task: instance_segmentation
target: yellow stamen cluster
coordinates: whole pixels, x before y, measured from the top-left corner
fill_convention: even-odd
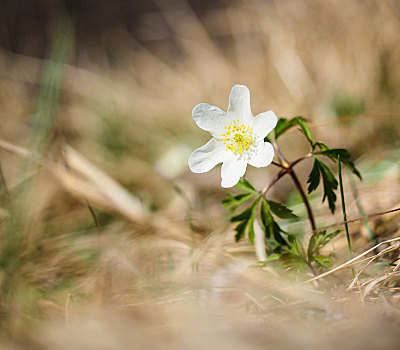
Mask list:
[[[251,145],[252,145],[254,141],[252,135],[253,129],[243,124],[239,124],[239,120],[233,121],[227,126],[225,126],[225,133],[221,135],[222,137],[220,140],[226,145],[226,149],[231,151],[236,154],[241,155],[244,151],[248,150]]]

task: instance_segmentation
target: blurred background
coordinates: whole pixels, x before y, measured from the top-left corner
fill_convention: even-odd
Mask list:
[[[276,272],[246,269],[257,261],[252,247],[245,242],[235,244],[228,213],[219,203],[227,191],[221,188],[219,167],[205,174],[191,174],[186,164],[189,154],[209,140],[210,135],[197,127],[190,116],[194,106],[203,101],[226,110],[231,87],[243,83],[250,88],[254,115],[271,109],[280,117],[302,116],[308,119],[315,139],[334,147],[349,148],[365,180],[353,183],[344,177],[349,218],[397,208],[399,204],[400,66],[400,2],[396,0],[248,0],[244,1],[216,0],[74,0],[0,1],[0,187],[1,253],[0,262],[2,340],[16,347],[34,343],[37,348],[99,348],[103,341],[111,348],[124,349],[132,340],[146,343],[156,327],[163,330],[153,341],[155,348],[172,334],[174,339],[193,339],[200,349],[202,336],[179,332],[185,321],[202,326],[208,316],[194,319],[185,313],[202,305],[223,308],[223,315],[232,315],[225,304],[234,305],[235,315],[246,309],[246,321],[240,339],[252,334],[251,341],[262,344],[263,331],[252,324],[261,321],[281,328],[281,321],[294,320],[292,313],[263,303],[277,301],[263,298],[281,282],[266,286],[265,276],[277,278]],[[306,301],[307,307],[294,310],[296,317],[312,310],[329,323],[350,319],[356,323],[367,318],[337,310],[320,293],[302,290],[280,298],[282,305]],[[399,220],[394,214],[350,226],[358,253],[370,247],[373,237],[377,242],[399,236]],[[284,178],[270,193],[271,198],[286,202],[305,221],[305,212],[291,183]],[[281,138],[281,148],[290,160],[308,153],[308,144],[295,129]],[[320,226],[342,221],[341,212],[329,217],[326,204],[320,206],[321,196],[310,197]],[[246,177],[260,190],[273,178],[275,168],[249,169]],[[360,298],[343,293],[349,275],[326,282],[335,298]],[[339,238],[332,253],[339,259],[346,259],[344,236]],[[128,337],[114,333],[127,328],[122,316],[141,330]],[[312,164],[304,161],[298,169],[303,185]],[[89,325],[87,345],[78,334],[82,324]],[[53,320],[58,325],[75,326],[74,337],[62,327],[53,330]],[[222,341],[237,343],[225,328]],[[276,338],[276,348],[286,348],[273,331],[267,336]],[[336,346],[325,329],[327,343],[323,347]],[[388,350],[394,343],[387,326]],[[306,221],[294,229],[309,230]],[[120,321],[109,325],[110,313]],[[35,337],[38,328],[47,337]],[[311,335],[302,340],[306,349]],[[248,286],[246,293],[236,286]],[[174,316],[168,315],[173,304]],[[375,329],[376,323],[364,327]]]

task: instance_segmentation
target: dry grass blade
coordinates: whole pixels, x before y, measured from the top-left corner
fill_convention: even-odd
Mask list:
[[[381,256],[389,252],[400,248],[400,244],[393,246],[387,248],[378,254],[363,260],[359,261],[358,260],[373,251],[377,248],[383,245],[397,241],[400,241],[400,237],[387,240],[376,245],[366,251],[343,264],[324,273],[320,275],[305,281],[301,283],[301,285],[310,283],[314,281],[318,280],[340,270],[348,268],[362,262],[366,260],[375,259],[379,256]]]
[[[25,148],[17,146],[13,144],[2,139],[0,139],[0,147],[10,152],[14,153],[18,155],[26,158],[29,157],[34,157],[38,160],[38,156],[34,154]]]
[[[356,275],[353,280],[350,284],[347,289],[352,289],[356,283],[358,283],[360,275],[373,263],[375,259],[371,259],[364,267],[360,269]]]
[[[56,163],[45,158],[41,162],[49,168],[69,191],[85,201],[88,200],[92,203],[95,203],[103,208],[111,208],[128,218],[135,221],[143,219],[148,213],[140,201],[108,175],[94,165],[88,160],[69,146],[65,146],[64,151],[64,164]],[[40,158],[32,152],[24,148],[12,144],[4,140],[0,140],[0,147],[6,150],[19,155],[25,158],[30,158],[35,161],[40,162]]]
[[[147,213],[140,201],[108,175],[95,166],[84,157],[72,148],[67,145],[64,149],[64,155],[66,163],[69,169],[81,176],[85,178],[84,186],[81,187],[77,195],[86,195],[85,190],[91,188],[90,194],[86,198],[92,198],[96,197],[97,200],[101,199],[102,204],[114,208],[125,216],[132,220],[141,220]],[[65,184],[71,184],[69,180],[76,184],[81,181],[74,175],[57,172],[60,176],[67,180]],[[70,191],[76,191],[73,186],[69,186]],[[98,193],[93,196],[93,189]]]
[[[374,287],[387,279],[387,276],[380,276],[382,277],[375,278],[370,281],[369,281],[364,290],[362,296],[364,298],[371,292]]]
[[[65,310],[65,321],[66,327],[69,327],[70,323],[69,322],[69,308],[70,302],[72,299],[72,295],[69,293],[68,293],[66,301]]]

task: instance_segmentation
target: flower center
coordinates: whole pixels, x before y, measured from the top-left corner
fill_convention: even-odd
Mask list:
[[[227,126],[225,126],[225,133],[221,135],[223,137],[219,140],[223,142],[227,149],[240,156],[245,151],[247,151],[254,142],[254,138],[252,134],[253,132],[252,128],[243,124],[239,124],[239,120],[233,121]]]
[[[243,143],[244,139],[244,136],[241,134],[235,134],[234,137],[234,141],[237,143]]]

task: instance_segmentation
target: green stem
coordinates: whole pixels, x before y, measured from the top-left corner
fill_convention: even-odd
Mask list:
[[[272,160],[271,164],[283,169],[284,169],[286,168],[282,165],[273,161]]]
[[[279,161],[279,165],[284,168],[288,168],[290,165],[289,163],[281,152],[275,139],[274,141],[273,139],[272,144],[274,148]]]
[[[317,229],[315,222],[314,216],[309,202],[307,196],[304,191],[293,169],[291,167],[288,172],[290,175],[298,191],[299,192],[304,203],[307,211],[308,218],[310,222],[312,229],[313,233],[316,233]]]
[[[291,177],[305,205],[308,217],[313,233],[316,233],[317,229],[315,222],[314,216],[309,202],[307,196],[304,191],[293,169],[294,166],[303,160],[309,158],[314,154],[310,153],[305,156],[300,158],[292,163],[288,162],[280,150],[276,140],[272,140],[272,144],[278,157],[279,163],[273,164],[282,168],[283,168],[276,176],[268,186],[261,191],[262,195],[266,194],[270,187],[286,174],[290,174]]]
[[[349,254],[350,259],[352,259],[352,253],[351,244],[348,226],[347,219],[347,218],[344,195],[343,185],[341,167],[341,159],[339,154],[338,157],[338,168],[339,182],[341,198],[343,216],[345,225],[345,228],[348,246]]]
[[[310,153],[306,155],[289,164],[286,166],[284,166],[275,162],[270,163],[282,169],[279,173],[276,174],[276,175],[271,182],[260,191],[261,195],[265,195],[272,186],[277,182],[284,176],[290,172],[293,167],[302,161],[309,158],[313,156],[313,153]]]

